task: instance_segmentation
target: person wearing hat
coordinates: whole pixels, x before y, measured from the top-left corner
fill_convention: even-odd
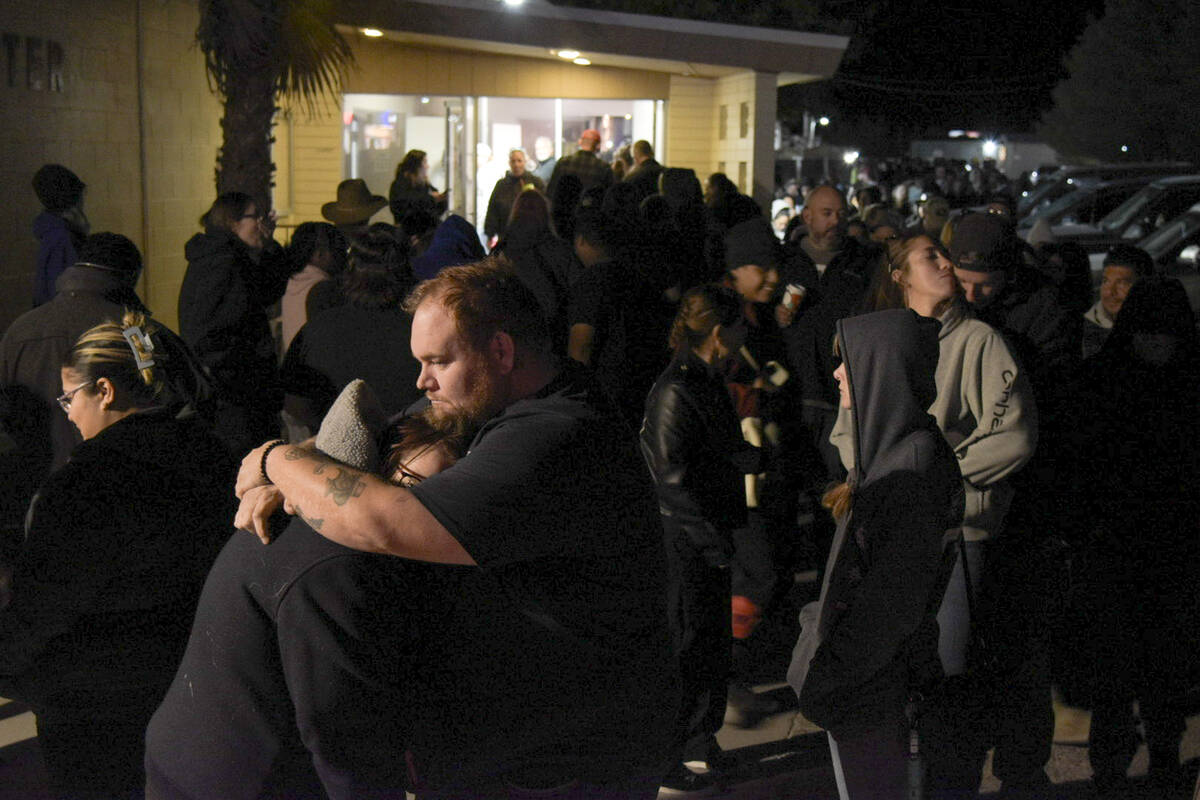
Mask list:
[[[337,200],[322,205],[321,212],[324,218],[335,225],[347,238],[353,238],[365,232],[371,217],[390,203],[384,196],[372,194],[363,179],[355,178],[342,181],[337,186]]]
[[[559,183],[567,175],[575,175],[582,185],[582,193],[586,193],[594,187],[606,189],[614,182],[614,175],[609,165],[598,157],[601,139],[600,133],[594,129],[585,129],[578,140],[579,149],[574,153],[559,159],[547,187],[547,193],[553,204]]]
[[[0,424],[17,444],[17,450],[0,460],[0,484],[8,487],[0,495],[0,539],[5,530],[19,530],[32,492],[52,470],[61,467],[80,440],[77,430],[57,406],[56,399],[61,392],[61,368],[64,356],[83,332],[109,318],[121,318],[124,309],[147,310],[134,288],[142,267],[142,257],[132,241],[116,233],[105,232],[88,235],[79,251],[78,260],[58,277],[55,297],[15,319],[0,340]],[[164,338],[183,350],[187,349],[173,332],[165,331]]]
[[[1039,785],[1047,781],[1044,768],[1050,757],[1054,719],[1051,703],[1047,632],[1051,627],[1052,598],[1064,578],[1056,537],[1069,525],[1060,492],[1064,485],[1059,471],[1065,436],[1078,419],[1075,399],[1069,393],[1081,350],[1081,317],[1068,315],[1058,302],[1057,291],[1042,274],[1026,263],[1026,246],[1017,236],[1012,222],[999,214],[971,213],[958,222],[948,251],[965,299],[980,320],[999,330],[1030,377],[1038,415],[1038,446],[1032,460],[1012,477],[1014,496],[992,560],[983,579],[995,588],[990,616],[992,645],[1003,654],[1006,673],[1012,676],[998,696],[996,707],[988,711],[996,722],[991,732],[996,749],[994,772],[1007,787]]]
[[[76,261],[76,255],[90,229],[90,224],[83,210],[83,201],[86,185],[75,173],[60,164],[45,164],[35,173],[32,183],[35,192],[44,209],[33,221],[33,231],[39,242],[39,246],[33,291],[33,306],[38,307],[55,296],[55,280]]]

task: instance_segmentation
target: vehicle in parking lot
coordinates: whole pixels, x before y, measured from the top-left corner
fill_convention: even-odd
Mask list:
[[[1186,173],[1192,171],[1192,165],[1182,162],[1168,163],[1146,163],[1112,164],[1085,166],[1064,166],[1042,180],[1018,201],[1017,214],[1019,219],[1030,215],[1039,209],[1043,209],[1061,197],[1074,191],[1104,181],[1141,174],[1162,176]]]
[[[1041,222],[1052,227],[1061,224],[1080,224],[1092,226],[1136,194],[1155,178],[1150,175],[1134,175],[1111,180],[1086,181],[1076,189],[1019,221],[1018,233],[1026,238],[1036,223]]]
[[[1060,243],[1072,242],[1077,243],[1090,253],[1105,252],[1115,244],[1125,241],[1132,244],[1146,237],[1200,201],[1200,175],[1185,175],[1158,179],[1148,184],[1094,225],[1064,222],[1051,228],[1053,240]]]

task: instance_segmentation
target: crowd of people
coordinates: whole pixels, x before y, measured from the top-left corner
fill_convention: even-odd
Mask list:
[[[1184,792],[1179,750],[1188,693],[1197,676],[1200,358],[1195,320],[1182,287],[1129,245],[1109,252],[1097,298],[1076,253],[1030,248],[1015,235],[1015,206],[994,169],[924,174],[900,161],[860,175],[850,206],[838,185],[784,186],[766,210],[724,176],[661,165],[645,140],[612,165],[598,157],[599,133],[591,130],[541,178],[514,149],[478,232],[429,181],[426,153],[407,153],[386,198],[353,178],[281,247],[267,200],[234,191],[218,196],[187,244],[177,334],[154,320],[135,292],[142,256],[124,235],[87,232],[82,180],[60,165],[42,167],[33,184],[45,208],[34,304],[0,339],[0,665],[0,694],[31,706],[53,791],[62,797],[239,798],[639,798],[710,791],[730,778],[734,762],[715,739],[722,724],[752,726],[781,707],[749,686],[768,643],[762,632],[806,568],[818,570],[820,590],[804,608],[787,678],[806,717],[826,730],[839,793],[845,799],[976,796],[987,752],[1006,792],[1045,788],[1053,733],[1052,688],[1094,710],[1088,751],[1099,793],[1121,798],[1142,723],[1158,797]],[[983,209],[950,215],[968,196]]]

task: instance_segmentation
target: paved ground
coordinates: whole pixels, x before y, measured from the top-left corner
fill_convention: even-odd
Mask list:
[[[813,589],[802,581],[783,609],[764,623],[764,656],[759,662],[756,691],[768,693],[779,700],[783,709],[753,729],[743,730],[727,726],[718,733],[719,742],[736,757],[735,779],[726,792],[712,796],[742,800],[836,800],[837,796],[824,733],[797,714],[794,693],[781,681],[795,636],[795,611]],[[19,705],[0,699],[0,800],[49,800],[38,753],[32,714]],[[1090,797],[1090,776],[1085,745],[1091,716],[1085,710],[1056,706],[1055,744],[1047,771],[1055,785],[1050,789],[1030,796],[1024,800],[1079,800]],[[1200,766],[1200,712],[1189,718],[1181,754],[1194,773]],[[1147,760],[1144,745],[1135,759],[1130,775],[1144,776]],[[981,788],[983,795],[995,793],[999,785],[991,774],[989,762]],[[1137,800],[1175,800],[1142,792]]]

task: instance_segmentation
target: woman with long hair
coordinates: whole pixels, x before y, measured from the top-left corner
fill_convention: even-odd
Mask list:
[[[558,237],[555,232],[549,202],[541,192],[531,188],[520,192],[515,199],[505,231],[493,251],[502,255],[511,263],[519,278],[535,294],[550,325],[555,346],[564,354],[567,337],[566,311],[570,285],[582,270],[571,245]]]
[[[855,465],[847,480],[824,497],[838,524],[818,600],[801,611],[802,629],[787,677],[799,697],[801,713],[827,731],[841,800],[906,798],[907,706],[914,693],[928,689],[938,679],[936,613],[949,573],[954,539],[962,513],[961,477],[953,453],[926,410],[936,395],[934,372],[938,361],[937,322],[906,310],[890,310],[838,321],[837,335],[842,363],[834,373],[840,389],[840,407],[849,414]]]
[[[662,515],[669,570],[669,611],[681,671],[683,699],[676,730],[678,755],[662,785],[668,789],[693,791],[711,783],[711,777],[691,772],[683,763],[690,760],[704,760],[715,773],[722,752],[714,736],[723,723],[731,649],[730,565],[733,552],[732,530],[745,525],[744,474],[758,471],[758,450],[744,441],[718,365],[740,349],[747,333],[739,296],[730,289],[707,283],[691,290],[683,297],[669,337],[676,355],[649,392],[641,435],[641,447],[655,482]]]
[[[286,250],[286,255],[291,273],[281,303],[281,350],[285,352],[296,334],[309,318],[338,304],[337,291],[322,291],[327,287],[336,287],[336,280],[346,268],[349,243],[345,235],[332,224],[319,222],[305,222],[297,227]],[[314,291],[319,285],[322,290]]]
[[[961,524],[968,564],[957,563],[938,616],[940,631],[939,652],[945,674],[954,678],[926,715],[925,759],[931,788],[977,788],[987,739],[979,705],[985,693],[969,681],[967,658],[973,627],[979,632],[986,621],[971,618],[971,603],[982,606],[994,598],[985,597],[983,575],[995,567],[993,542],[999,539],[1014,492],[1008,479],[1030,460],[1037,443],[1037,414],[1027,375],[1015,359],[1001,333],[974,317],[954,276],[953,265],[942,247],[926,234],[888,241],[867,293],[866,311],[905,308],[942,323],[938,336],[939,356],[935,378],[937,393],[927,409],[953,449],[961,472],[966,504]],[[850,418],[841,410],[830,438],[848,469],[854,466]],[[964,579],[970,575],[971,592]]]
[[[65,465],[51,475],[36,494],[27,515],[26,536],[12,568],[11,600],[0,613],[0,694],[28,703],[36,715],[40,745],[54,792],[61,797],[127,797],[142,787],[143,730],[170,682],[183,650],[204,576],[228,534],[233,507],[229,491],[235,466],[225,449],[197,416],[178,416],[166,397],[179,364],[161,329],[139,312],[126,311],[122,322],[105,322],[83,333],[67,355],[61,370],[62,394],[57,401],[83,438]]]

